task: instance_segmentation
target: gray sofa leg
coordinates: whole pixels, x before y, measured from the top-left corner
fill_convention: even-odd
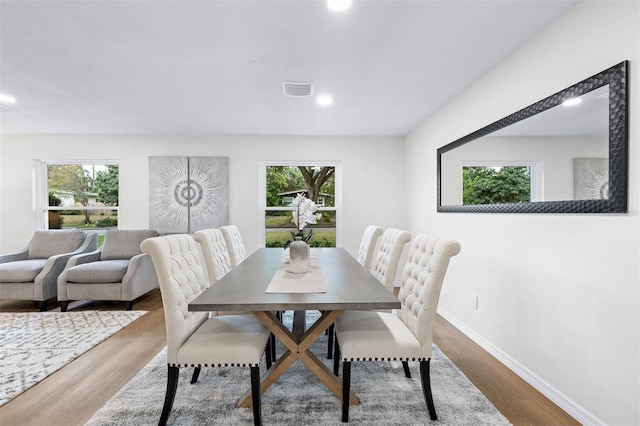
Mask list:
[[[125,306],[126,310],[130,311],[131,310],[133,309],[133,301],[125,301]]]
[[[61,312],[67,312],[68,308],[69,301],[60,301],[60,308]]]
[[[40,311],[43,312],[47,311],[48,303],[48,301],[46,300],[42,301],[37,301],[37,304]]]

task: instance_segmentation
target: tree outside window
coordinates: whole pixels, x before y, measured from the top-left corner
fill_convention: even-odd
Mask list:
[[[112,228],[117,227],[117,219],[119,188],[119,168],[118,164],[90,163],[66,163],[46,164],[46,181],[47,205],[45,210],[48,221],[48,229],[75,228],[83,229],[100,228]]]
[[[463,169],[463,204],[468,205],[531,202],[531,171],[529,166],[504,166],[500,167],[484,166],[465,166]]]
[[[336,167],[332,165],[319,165],[267,165],[265,171],[265,246],[270,247],[284,247],[287,240],[291,238],[290,232],[295,230],[295,226],[292,220],[292,209],[289,205],[298,194],[302,194],[316,203],[322,216],[318,223],[309,227],[313,230],[313,235],[309,243],[313,247],[336,247],[337,208],[335,191],[336,181]]]

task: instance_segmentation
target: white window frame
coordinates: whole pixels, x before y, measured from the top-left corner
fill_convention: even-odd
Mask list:
[[[542,162],[538,161],[462,161],[462,170],[466,167],[518,167],[522,166],[530,168],[530,202],[542,201],[544,200],[543,185]]]
[[[260,231],[259,242],[259,247],[265,247],[265,233],[266,225],[264,212],[270,210],[275,210],[279,211],[288,209],[281,207],[266,207],[266,171],[268,166],[289,166],[293,167],[302,166],[315,166],[319,167],[326,166],[335,168],[335,190],[334,207],[319,207],[319,211],[335,211],[336,217],[336,247],[342,247],[342,175],[341,162],[335,161],[260,161],[259,184],[259,204],[261,213],[259,220],[259,227]]]
[[[49,207],[48,192],[48,165],[86,165],[90,164],[111,165],[119,165],[119,161],[115,160],[83,160],[39,159],[34,161],[34,201],[35,221],[37,229],[42,230],[47,230],[49,226],[48,221],[48,211],[61,210],[108,210],[119,211],[119,206],[110,206],[106,209],[105,206],[88,206],[76,207],[69,206]],[[94,232],[100,234],[104,234],[104,230],[96,229],[86,229],[87,232]]]

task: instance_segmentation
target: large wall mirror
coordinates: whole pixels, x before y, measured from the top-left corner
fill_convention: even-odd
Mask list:
[[[438,189],[438,212],[527,213],[627,213],[627,123],[628,119],[627,82],[627,62],[625,61],[449,144],[437,150]]]

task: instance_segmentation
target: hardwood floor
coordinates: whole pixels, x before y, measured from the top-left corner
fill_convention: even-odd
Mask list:
[[[165,326],[160,294],[157,289],[135,302],[134,309],[150,311],[148,313],[0,408],[0,426],[82,425],[159,352],[166,345]],[[434,341],[441,349],[514,425],[579,425],[576,421],[500,363],[439,316],[436,323]],[[0,312],[36,311],[35,304],[27,302],[1,302]],[[93,302],[71,305],[70,309],[124,309],[122,304]]]
[[[506,367],[483,349],[441,317],[437,316],[434,332],[434,342],[469,379],[496,407],[513,425],[581,425],[579,423],[538,391]]]

